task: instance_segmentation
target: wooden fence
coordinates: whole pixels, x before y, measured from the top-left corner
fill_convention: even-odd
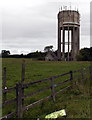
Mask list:
[[[52,77],[37,81],[24,84],[25,76],[25,64],[22,64],[22,72],[21,83],[16,84],[14,87],[12,87],[8,88],[7,86],[7,82],[6,78],[7,79],[6,75],[7,71],[5,67],[4,66],[3,73],[3,91],[2,89],[3,95],[3,106],[8,105],[6,104],[10,104],[14,102],[16,103],[16,108],[15,112],[12,112],[5,116],[1,118],[2,120],[6,118],[10,118],[14,116],[18,118],[22,118],[23,116],[23,112],[28,110],[34,106],[38,104],[40,104],[45,100],[47,100],[51,98],[54,101],[56,101],[56,95],[60,93],[61,92],[63,92],[68,89],[72,87],[77,84],[78,80],[78,79],[81,75],[81,80],[87,80],[87,77],[88,75],[85,74],[88,74],[89,73],[91,77],[92,75],[92,67],[83,68],[78,70],[72,71],[70,71],[66,73],[55,76],[52,76]],[[48,96],[35,102],[33,102],[33,103],[26,106],[24,106],[24,99],[25,99],[32,96],[42,92],[44,92],[50,89],[51,90],[51,94]],[[50,81],[50,86],[48,87],[43,88],[38,90],[34,92],[29,93],[31,94],[24,95],[24,89],[28,88],[33,85],[36,84],[45,82],[46,81]],[[16,95],[16,97],[12,99],[8,100],[7,99],[7,93],[12,91],[15,91]],[[62,81],[56,84],[54,82],[55,79],[60,77],[67,76],[65,75],[69,75],[69,78]],[[63,88],[60,90],[56,92],[55,89],[57,87],[66,83],[69,82],[70,82],[70,85],[66,86],[68,87]],[[78,73],[75,75],[73,74]],[[86,75],[86,77],[84,76],[85,75]]]

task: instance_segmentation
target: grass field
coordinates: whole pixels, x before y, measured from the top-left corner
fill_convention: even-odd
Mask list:
[[[67,91],[61,94],[60,94],[56,97],[56,101],[54,102],[51,100],[47,102],[44,102],[40,105],[38,105],[25,113],[24,112],[24,117],[27,118],[44,118],[46,114],[65,108],[66,109],[67,117],[68,118],[90,118],[90,99],[91,99],[89,95],[89,80],[79,84],[77,86],[72,89],[70,89]],[[25,83],[31,82],[43,79],[43,78],[47,78],[51,76],[58,75],[67,72],[71,70],[76,70],[81,68],[86,67],[90,65],[90,62],[54,62],[37,61],[33,61],[30,59],[25,59],[26,71],[25,76]],[[12,87],[17,83],[21,81],[21,66],[22,62],[24,59],[16,59],[10,58],[12,59],[4,58],[2,61],[2,67],[6,67],[7,69],[7,85],[8,87]],[[45,93],[42,93],[36,96],[34,96],[25,100],[25,105],[29,104],[42,98],[48,95],[49,95],[50,91],[49,90]],[[50,83],[46,83],[36,86],[38,85],[33,86],[27,90],[25,90],[25,93],[29,93],[33,91],[46,86]],[[11,110],[14,111],[15,109],[15,104],[11,104],[11,106],[9,105],[3,108],[3,115],[4,115],[11,112]],[[7,99],[9,99],[15,97],[15,93],[13,92],[9,94],[7,94]],[[57,79],[57,81],[61,81],[63,79]]]

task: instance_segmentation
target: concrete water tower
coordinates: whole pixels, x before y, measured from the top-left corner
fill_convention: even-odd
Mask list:
[[[78,11],[72,10],[61,10],[63,11],[59,11],[58,16],[58,48],[57,55],[59,60],[61,60],[65,61],[66,58],[68,61],[71,60],[76,60],[76,56],[79,52],[80,40],[80,15]],[[67,49],[67,56],[65,59],[65,53],[66,51],[65,50]],[[67,35],[65,34],[67,31]],[[66,38],[67,36],[67,40],[66,42]],[[66,47],[67,45],[67,48]]]

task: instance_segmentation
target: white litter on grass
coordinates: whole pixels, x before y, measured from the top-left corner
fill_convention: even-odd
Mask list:
[[[51,119],[56,118],[63,116],[66,116],[66,113],[64,108],[63,110],[57,111],[45,116],[46,119],[53,118]]]
[[[4,88],[7,89],[7,87]]]

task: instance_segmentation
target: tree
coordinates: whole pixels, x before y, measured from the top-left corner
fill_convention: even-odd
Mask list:
[[[76,57],[78,61],[91,61],[92,59],[92,47],[90,48],[84,48],[80,50],[78,55]]]
[[[53,46],[52,45],[50,46],[46,46],[44,49],[45,52],[53,51]]]
[[[2,50],[1,53],[2,57],[5,57],[10,55],[10,51],[8,50]]]

